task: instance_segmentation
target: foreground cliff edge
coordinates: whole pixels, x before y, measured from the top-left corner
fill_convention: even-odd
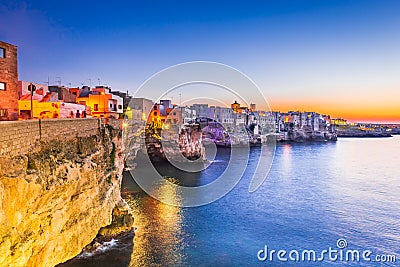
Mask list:
[[[0,123],[0,266],[52,266],[65,261],[79,254],[98,234],[113,234],[132,229],[133,219],[129,212],[129,208],[121,197],[120,192],[124,162],[123,151],[122,132],[119,121],[110,121],[110,125],[104,125],[104,121],[95,119],[67,119],[63,120],[50,120]]]

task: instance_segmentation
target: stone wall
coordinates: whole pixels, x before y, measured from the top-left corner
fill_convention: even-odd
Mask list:
[[[23,155],[40,150],[40,141],[47,142],[60,139],[67,140],[79,137],[89,136],[97,134],[100,126],[103,122],[95,118],[88,118],[84,119],[50,119],[22,121],[16,121],[0,122],[0,156],[4,155],[13,156]],[[112,123],[116,124],[121,123],[118,121]]]
[[[5,57],[0,57],[0,82],[5,83],[5,90],[0,90],[0,120],[16,120],[18,117],[18,77],[17,54],[17,47],[13,45],[0,41],[0,48],[3,48],[5,51]]]
[[[0,144],[3,153],[0,157],[0,266],[54,266],[79,254],[97,235],[102,228],[111,224],[116,214],[115,207],[124,206],[120,194],[124,159],[120,121],[110,121],[110,125],[104,125],[102,120],[92,119],[71,119],[67,120],[53,120],[10,122],[1,123],[0,138],[3,138]],[[10,146],[15,147],[8,151]]]

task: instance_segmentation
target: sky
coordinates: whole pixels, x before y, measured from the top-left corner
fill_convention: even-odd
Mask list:
[[[354,121],[389,122],[400,123],[400,1],[330,1],[159,1],[7,1],[0,2],[0,39],[18,46],[19,58],[19,79],[41,83],[48,81],[54,85],[59,79],[64,86],[96,85],[101,84],[111,86],[113,90],[128,91],[133,95],[144,81],[156,73],[173,65],[196,60],[218,62],[233,67],[251,78],[265,96],[272,110],[280,111],[297,110],[315,111]],[[180,98],[186,101],[193,98],[193,91],[180,90]],[[236,99],[226,95],[226,103]],[[178,91],[169,97],[178,99]]]

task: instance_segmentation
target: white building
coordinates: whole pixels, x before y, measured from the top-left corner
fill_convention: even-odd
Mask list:
[[[207,117],[207,119],[210,115],[210,107],[209,109],[208,104],[193,104],[191,107],[191,109],[195,110],[197,115],[197,117]]]
[[[20,98],[23,96],[32,93],[28,90],[28,86],[32,83],[36,87],[36,91],[35,92],[44,96],[48,91],[49,93],[48,85],[25,81],[18,81],[18,97]]]
[[[168,124],[175,125],[179,125],[187,123],[191,121],[196,118],[196,111],[193,109],[189,107],[181,107],[175,106],[169,113],[167,117],[165,122]]]

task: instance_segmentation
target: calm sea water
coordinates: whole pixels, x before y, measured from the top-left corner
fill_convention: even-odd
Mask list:
[[[133,210],[137,229],[135,236],[113,241],[106,244],[92,255],[83,255],[62,266],[345,266],[399,266],[400,259],[400,135],[392,138],[372,139],[340,139],[335,143],[285,144],[277,145],[276,154],[271,171],[262,186],[255,193],[249,193],[248,188],[261,148],[252,149],[248,169],[239,183],[231,192],[221,199],[211,204],[195,208],[182,208],[165,205],[141,192],[128,177],[124,180],[124,195]],[[337,250],[337,241],[340,237],[346,240],[348,249],[363,251],[368,250],[372,251],[371,260],[377,255],[395,255],[397,263],[385,263],[329,261],[327,255],[324,262],[281,262],[276,258],[262,262],[258,260],[257,253],[267,245],[268,249],[292,251],[315,250],[318,256],[321,251],[330,247]],[[184,177],[185,183],[205,183],[211,181],[223,171],[229,158],[229,154],[222,151],[218,157],[218,161],[201,173]],[[171,169],[162,169],[169,176],[179,178],[182,174]],[[177,192],[165,192],[173,196]]]

